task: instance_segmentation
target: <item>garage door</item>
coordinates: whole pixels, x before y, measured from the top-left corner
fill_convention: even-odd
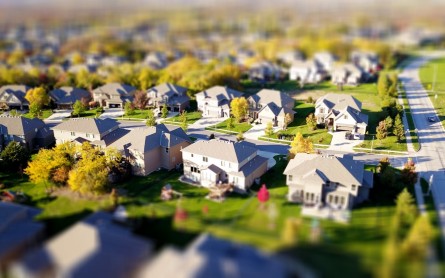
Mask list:
[[[355,127],[353,126],[341,125],[337,125],[336,128],[337,131],[355,131]]]

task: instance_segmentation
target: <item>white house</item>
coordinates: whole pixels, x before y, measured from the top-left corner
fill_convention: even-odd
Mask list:
[[[209,187],[221,183],[232,183],[238,189],[242,191],[246,190],[254,183],[255,179],[260,178],[267,170],[267,158],[258,155],[258,150],[251,145],[245,142],[236,142],[213,139],[209,141],[198,141],[191,145],[182,149],[182,154],[184,166],[184,176],[188,179],[205,187]]]
[[[216,117],[230,117],[230,103],[234,98],[241,97],[244,93],[226,87],[220,86],[215,86],[198,93],[195,95],[197,103],[198,109],[203,112],[203,116]]]
[[[305,61],[294,61],[289,70],[289,80],[295,80],[300,81],[304,83],[318,83],[325,79],[327,75],[323,71],[321,67],[313,60],[309,60]]]
[[[362,103],[350,95],[330,93],[316,100],[315,109],[315,116],[317,119],[317,124],[322,124],[326,125],[331,129],[335,131],[349,131],[360,134],[365,135],[369,117],[361,112]]]
[[[335,66],[334,67],[331,74],[331,81],[333,84],[340,85],[338,84],[345,85],[350,85],[355,86],[360,84],[363,78],[363,74],[362,70],[355,65],[353,64],[348,63],[344,64]]]
[[[290,115],[292,122],[294,117],[295,112],[293,109],[295,102],[291,97],[284,93],[276,90],[262,89],[256,94],[251,96],[247,99],[249,103],[249,113],[252,118],[256,119],[262,123],[272,122],[274,126],[283,126],[285,120],[286,114]]]

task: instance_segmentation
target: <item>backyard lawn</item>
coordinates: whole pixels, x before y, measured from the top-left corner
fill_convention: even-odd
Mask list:
[[[97,118],[95,117],[99,114],[97,114],[95,109],[90,109],[92,110],[88,110],[81,113],[80,114],[79,116],[71,116],[71,118],[76,118],[80,117],[85,118]]]
[[[53,113],[54,112],[50,109],[45,109],[41,111],[43,112],[42,113],[40,117],[38,118],[45,119],[52,115]],[[33,117],[30,112],[23,114],[23,117],[29,118],[33,118]]]
[[[247,122],[245,122],[237,123],[236,120],[233,120],[233,127],[231,128],[229,128],[227,124],[228,124],[229,119],[226,120],[213,126],[207,127],[206,126],[206,130],[210,130],[217,129],[229,131],[226,133],[237,133],[241,132],[243,133],[247,131],[251,128],[252,128],[252,125]]]
[[[421,81],[423,85],[427,91],[433,105],[443,125],[445,124],[445,58],[441,58],[432,61],[424,65],[419,71],[419,76]],[[434,84],[434,76],[435,66],[436,68],[436,79]],[[437,98],[435,97],[437,94]]]
[[[194,111],[196,112],[187,112],[186,119],[187,124],[189,124],[189,125],[194,123],[201,118],[202,118],[202,112],[198,111]],[[174,124],[179,125],[181,124],[181,120],[180,115],[177,115],[177,116],[169,118],[164,120],[163,123],[170,124]]]
[[[145,109],[143,110],[139,109],[135,109],[131,115],[124,114],[123,117],[124,118],[130,118],[143,119],[147,119],[147,110]]]

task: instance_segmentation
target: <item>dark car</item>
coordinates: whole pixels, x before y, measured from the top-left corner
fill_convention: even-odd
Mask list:
[[[436,122],[437,120],[435,116],[430,116],[426,118],[428,119],[427,120],[430,122]]]

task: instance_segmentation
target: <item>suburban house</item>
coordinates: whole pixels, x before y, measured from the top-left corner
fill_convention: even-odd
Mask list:
[[[0,116],[0,149],[4,148],[12,141],[18,142],[29,150],[34,150],[51,145],[54,141],[53,131],[48,128],[43,121],[37,118],[31,119],[18,116]]]
[[[108,83],[93,90],[93,97],[94,101],[98,102],[100,106],[111,108],[124,108],[125,102],[132,102],[134,94],[136,89],[132,86],[124,84],[114,83]]]
[[[327,125],[330,130],[337,131],[350,131],[358,134],[365,135],[368,122],[368,116],[361,112],[362,103],[352,96],[345,94],[338,94],[330,93],[318,99],[317,100],[315,106],[315,116],[317,120],[317,124]]]
[[[179,272],[181,277],[194,277],[198,278],[209,277],[269,277],[282,278],[291,276],[286,267],[277,256],[270,254],[264,253],[251,246],[232,242],[224,239],[217,238],[209,234],[201,234],[183,250],[173,247],[168,246],[162,249],[159,253],[151,262],[141,269],[139,277],[151,277],[174,278],[178,277]],[[308,272],[302,272],[292,273],[299,277],[303,277]],[[230,272],[225,267],[219,267],[223,261],[225,265],[230,266]]]
[[[138,128],[134,129],[110,145],[122,152],[132,166],[133,174],[138,175],[147,175],[161,168],[169,170],[173,169],[182,163],[182,157],[181,150],[191,144],[191,141],[182,128],[175,126],[169,126],[162,124],[154,126]]]
[[[326,78],[326,74],[318,64],[313,60],[308,60],[304,61],[294,61],[289,70],[289,80],[295,80],[299,81],[303,83],[318,83],[322,81]]]
[[[354,160],[352,156],[348,155],[340,156],[298,153],[289,163],[284,172],[286,176],[286,183],[289,188],[288,195],[288,200],[292,202],[298,202],[308,206],[326,207],[337,210],[349,210],[354,206],[368,199],[370,189],[373,187],[373,172],[364,170],[364,163]]]
[[[151,53],[146,55],[144,59],[143,64],[148,67],[155,70],[159,70],[165,68],[168,64],[167,56],[164,53],[160,52],[153,52]]]
[[[245,191],[254,183],[255,179],[260,178],[267,170],[267,163],[268,159],[258,155],[258,149],[244,142],[236,142],[213,139],[209,141],[198,141],[182,150],[182,154],[184,166],[184,177],[205,187],[209,187],[221,183],[232,183],[238,190]]]
[[[357,65],[347,63],[347,64],[338,65],[333,68],[331,75],[331,82],[336,85],[349,85],[356,86],[360,84],[363,78],[363,73],[361,69],[356,66]]]
[[[282,72],[281,68],[277,65],[267,61],[263,61],[254,64],[250,66],[248,73],[249,77],[250,80],[266,82],[265,81],[275,80],[279,80],[282,76]]]
[[[190,98],[188,97],[186,93],[188,89],[180,86],[169,83],[164,83],[151,88],[147,92],[149,100],[147,104],[158,108],[162,107],[166,105],[168,110],[175,112],[180,112],[184,110],[189,107]]]
[[[285,121],[286,114],[289,114],[293,122],[295,111],[293,110],[295,101],[285,93],[275,90],[266,89],[262,89],[256,94],[251,96],[247,99],[249,103],[249,113],[252,118],[260,122],[265,124],[269,122],[272,122],[274,126],[283,126]]]
[[[7,85],[0,87],[0,109],[14,109],[21,110],[29,108],[29,102],[25,98],[25,96],[30,87],[25,85]]]
[[[53,90],[49,93],[49,97],[50,95],[52,101],[56,104],[58,109],[72,109],[75,102],[79,100],[85,99],[89,101],[91,98],[91,94],[87,91],[83,89],[66,86],[64,87],[58,88]]]
[[[318,52],[314,54],[313,58],[316,63],[321,67],[321,69],[327,73],[330,73],[332,70],[336,59],[334,55],[328,52]]]
[[[215,86],[194,95],[196,96],[198,110],[203,111],[203,116],[220,117],[230,117],[230,103],[234,97],[235,98],[243,96],[243,93],[226,87],[220,86]]]
[[[119,129],[119,123],[115,120],[107,118],[108,119],[86,118],[73,118],[65,121],[52,128],[54,132],[54,136],[56,140],[56,144],[61,144],[67,142],[75,142],[80,144],[87,141],[94,145],[101,147],[106,147],[127,133],[129,131],[124,129]]]
[[[285,64],[287,65],[291,65],[295,62],[297,61],[301,61],[304,59],[303,54],[299,51],[295,50],[291,50],[293,51],[289,51],[281,52],[277,54],[277,58],[280,62]]]
[[[9,272],[12,277],[134,277],[139,267],[145,265],[150,258],[153,248],[153,244],[145,239],[134,234],[129,226],[120,222],[125,220],[113,214],[106,212],[96,212],[65,230],[41,245],[29,251],[17,262],[12,265]]]
[[[4,273],[3,271],[9,267],[12,262],[20,257],[31,247],[38,244],[45,236],[45,227],[43,223],[35,221],[35,217],[41,213],[42,210],[14,203],[4,202],[0,202],[0,253],[0,273]]]
[[[373,73],[379,70],[379,59],[377,54],[373,52],[353,51],[350,55],[350,59],[352,63],[358,67],[366,73]]]

